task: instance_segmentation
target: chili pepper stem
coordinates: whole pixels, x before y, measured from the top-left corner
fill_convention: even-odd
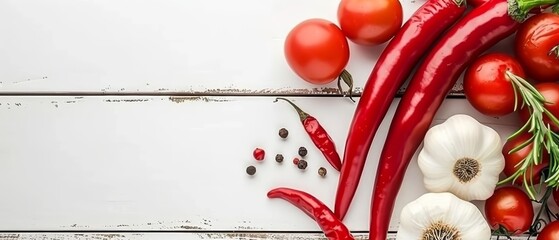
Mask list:
[[[551,11],[554,13],[559,14],[559,4],[555,4],[552,9]]]
[[[297,112],[300,118],[301,122],[303,122],[307,117],[308,119],[309,114],[305,112],[291,101],[285,98],[279,97],[275,99],[274,102],[277,102],[279,98],[280,99],[283,100],[289,103]]]
[[[552,48],[548,54],[548,55],[553,57],[557,59],[559,59],[559,45],[556,45],[556,46]],[[556,9],[558,14],[559,14],[559,5],[557,5],[553,8],[558,8]]]
[[[465,6],[467,4],[466,0],[453,0],[453,1],[456,5],[460,7],[461,6]]]
[[[536,7],[543,5],[551,5],[558,4],[559,0],[508,0],[509,7],[508,12],[509,16],[515,20],[519,22],[523,22],[527,17],[528,14],[530,10]]]
[[[352,97],[353,91],[353,80],[352,76],[348,71],[344,69],[339,76],[337,82],[338,88],[340,92],[345,97],[346,95],[343,90],[341,85],[341,81],[343,81],[349,88],[348,92],[349,94],[349,98],[352,102],[356,102],[355,101]]]

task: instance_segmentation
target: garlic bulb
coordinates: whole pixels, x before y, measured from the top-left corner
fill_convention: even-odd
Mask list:
[[[491,235],[491,231],[489,226],[479,209],[471,203],[461,199],[450,193],[446,192],[442,193],[426,193],[415,200],[407,204],[402,210],[400,216],[400,223],[396,238],[396,240],[477,240],[490,239]]]
[[[418,156],[419,167],[423,174],[425,188],[431,192],[450,192],[458,197],[467,201],[474,200],[485,200],[491,196],[499,179],[499,174],[504,170],[504,157],[501,151],[502,147],[500,135],[493,129],[480,123],[472,117],[462,114],[458,114],[450,117],[444,122],[429,129],[424,139],[423,146]]]

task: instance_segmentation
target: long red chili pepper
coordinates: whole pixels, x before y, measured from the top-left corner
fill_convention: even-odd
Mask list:
[[[345,240],[354,239],[347,227],[334,214],[324,203],[308,193],[298,190],[290,188],[281,187],[270,190],[267,195],[270,198],[280,198],[289,202],[300,209],[306,214],[315,220],[324,233],[327,238],[331,240]]]
[[[540,0],[529,0],[525,2],[512,0],[510,9],[506,0],[492,0],[475,8],[467,14],[451,28],[447,32],[432,49],[418,69],[399,103],[394,116],[379,160],[377,173],[373,191],[370,221],[370,239],[385,240],[395,201],[407,168],[412,157],[422,141],[438,109],[453,85],[469,62],[499,41],[512,34],[526,15],[529,9],[536,5],[545,4]]]
[[[407,78],[422,55],[427,51],[438,36],[442,32],[460,18],[467,8],[462,0],[427,0],[404,24],[395,37],[391,40],[382,53],[373,69],[365,86],[354,115],[346,141],[345,152],[336,195],[335,206],[335,212],[340,219],[344,219],[357,189],[372,141],[383,119],[389,108],[398,89]]]
[[[332,166],[335,169],[339,171],[342,165],[340,157],[336,149],[336,147],[333,141],[327,132],[323,127],[318,121],[317,119],[305,112],[288,99],[282,98],[276,98],[275,102],[279,99],[286,101],[293,107],[294,107],[298,114],[301,122],[309,136],[315,145],[323,154],[327,160]]]

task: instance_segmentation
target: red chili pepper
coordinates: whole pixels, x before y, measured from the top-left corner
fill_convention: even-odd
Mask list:
[[[438,109],[452,87],[469,62],[498,42],[515,32],[520,23],[525,17],[529,9],[542,2],[531,0],[524,2],[518,0],[517,5],[511,5],[510,11],[506,0],[492,0],[479,6],[468,13],[451,28],[447,32],[436,44],[420,66],[399,103],[394,116],[379,160],[377,173],[373,191],[370,221],[370,239],[385,240],[395,201],[407,168],[412,157],[422,141]]]
[[[344,219],[357,189],[372,141],[397,92],[423,54],[427,51],[438,36],[442,32],[460,18],[467,8],[462,0],[427,0],[404,24],[395,37],[391,40],[382,53],[373,69],[365,86],[354,115],[346,141],[344,158],[337,190],[335,204],[335,212],[340,219]]]
[[[341,167],[341,160],[339,155],[336,150],[335,144],[329,135],[324,128],[320,124],[317,119],[305,112],[288,99],[282,98],[276,98],[275,103],[279,99],[286,101],[295,108],[306,131],[315,145],[323,154],[327,160],[333,167],[335,169],[339,171]]]
[[[326,237],[331,240],[337,240],[354,239],[347,227],[334,214],[325,204],[313,196],[305,192],[289,188],[281,187],[270,190],[267,195],[270,198],[280,198],[289,202],[300,209],[310,217],[314,219],[325,234]]]

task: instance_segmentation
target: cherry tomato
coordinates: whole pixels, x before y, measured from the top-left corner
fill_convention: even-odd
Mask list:
[[[538,235],[536,240],[555,240],[559,239],[559,221],[556,220],[556,221],[551,222],[546,225],[545,226]]]
[[[502,153],[505,158],[505,166],[503,172],[507,177],[510,176],[516,172],[518,168],[517,164],[524,160],[530,153],[533,147],[533,144],[530,144],[524,147],[519,150],[509,154],[510,151],[520,145],[526,141],[532,136],[531,133],[525,133],[506,141],[502,149]],[[540,164],[530,167],[526,170],[528,182],[531,183],[536,184],[540,183],[541,178],[542,170],[549,166],[549,155],[545,149],[542,153],[542,158]],[[513,182],[520,185],[522,185],[524,181],[523,173]]]
[[[547,13],[536,14],[522,23],[515,37],[515,52],[527,73],[534,81],[543,82],[552,82],[559,81],[559,48],[559,20],[559,14]],[[551,51],[555,47],[555,52]]]
[[[532,223],[534,216],[534,212],[531,201],[527,195],[521,189],[511,186],[504,186],[506,187],[501,187],[495,190],[492,196],[485,201],[485,214],[490,227],[495,230],[500,226],[507,230],[508,233],[512,235],[518,235],[523,233],[529,229]]]
[[[540,83],[533,85],[543,96],[546,101],[544,107],[548,110],[557,118],[559,118],[559,83],[543,82],[545,83]],[[527,107],[522,107],[519,112],[520,118],[524,124],[528,119],[530,115],[529,111]],[[551,130],[555,132],[559,132],[559,126],[553,124],[551,120],[544,114],[543,120],[546,125],[549,124]]]
[[[401,27],[403,20],[403,11],[402,6],[399,0],[341,0],[338,6],[338,10],[337,14],[341,29],[348,38],[353,42],[360,45],[371,46],[382,44],[387,41],[395,35]]]
[[[284,47],[284,53],[288,64],[295,73],[304,80],[314,84],[324,84],[329,83],[336,79],[342,72],[348,63],[350,54],[348,42],[345,36],[339,27],[333,23],[327,20],[314,18],[306,20],[296,25],[288,34],[285,40]]]
[[[465,97],[476,110],[486,115],[495,117],[505,115],[514,112],[515,99],[514,90],[509,78],[505,75],[506,69],[518,76],[524,77],[524,71],[519,62],[509,55],[501,53],[490,53],[484,55],[473,61],[466,70],[463,81]]]

